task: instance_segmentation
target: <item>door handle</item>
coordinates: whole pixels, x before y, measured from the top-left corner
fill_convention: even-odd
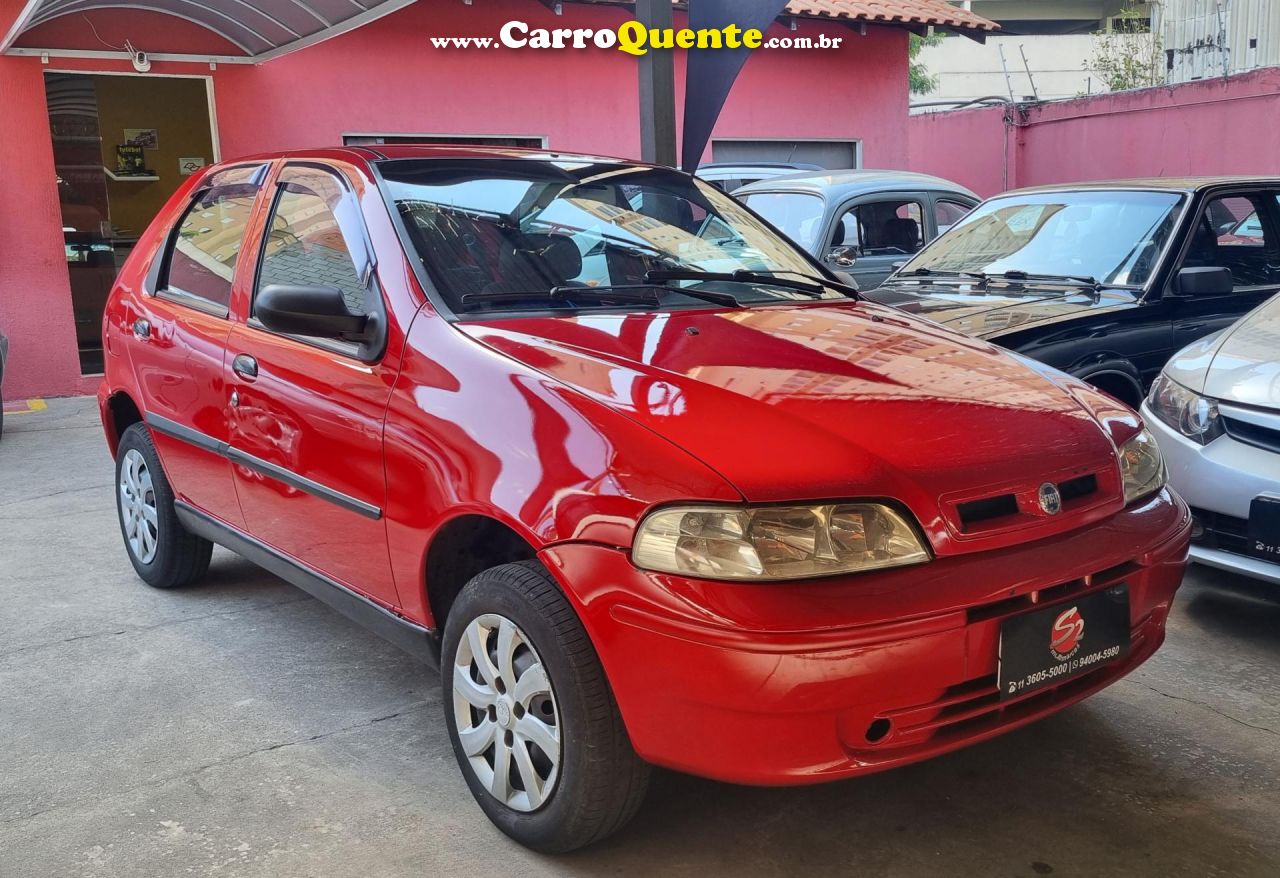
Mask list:
[[[243,378],[251,380],[258,376],[258,365],[256,360],[253,356],[241,353],[235,356],[232,362],[232,368],[235,373]]]
[[[151,326],[148,320],[139,317],[133,324],[133,332],[136,337],[140,339],[149,339]]]

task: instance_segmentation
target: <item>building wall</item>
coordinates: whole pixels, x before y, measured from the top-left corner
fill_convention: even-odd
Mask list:
[[[179,157],[202,157],[207,164],[214,161],[205,81],[197,79],[118,77],[99,77],[95,80],[104,167],[115,169],[116,145],[124,143],[124,128],[156,128],[158,133],[158,149],[144,151],[145,165],[161,178],[157,182],[107,181],[111,223],[118,228],[139,235],[184,180],[179,169]]]
[[[913,101],[968,100],[989,96],[1008,97],[1011,91],[1015,99],[1061,99],[1099,91],[1097,77],[1086,70],[1094,50],[1095,37],[1087,34],[1064,35],[992,36],[982,44],[960,36],[950,36],[937,45],[923,47],[917,60],[925,65],[930,74],[939,78],[937,88],[926,95],[914,96]],[[1001,49],[1008,69],[1008,77],[1001,62]]]
[[[428,36],[496,36],[502,23],[516,18],[536,27],[602,27],[631,17],[627,10],[565,3],[561,17],[536,0],[487,0],[483,3],[419,3],[342,36],[259,65],[154,63],[152,73],[206,76],[212,80],[220,150],[223,158],[274,150],[341,143],[342,133],[544,135],[550,147],[632,157],[639,153],[637,59],[616,50],[469,50],[432,48]],[[0,163],[13,185],[0,186],[0,321],[12,341],[6,396],[75,394],[95,384],[78,376],[68,279],[63,257],[40,59],[33,57],[1,57],[0,102],[6,117],[0,127]],[[756,51],[748,61],[712,136],[729,138],[831,138],[862,141],[867,166],[899,167],[906,163],[906,31],[869,25],[865,34],[836,22],[802,22],[796,34],[775,25],[776,35],[826,34],[846,38],[841,51]],[[159,47],[175,24],[170,18],[109,10],[90,14],[103,38]],[[46,23],[37,35],[43,45],[75,45],[91,37],[81,15]],[[126,62],[53,58],[48,69],[131,74]],[[5,30],[22,3],[0,0],[0,31]],[[677,52],[677,99],[682,95],[683,55]]]
[[[910,168],[950,177],[987,196],[1008,188],[1076,181],[1151,176],[1254,174],[1280,175],[1280,126],[1262,123],[1280,115],[1280,68],[1268,68],[1238,76],[1052,103],[1025,110],[1025,124],[1006,130],[1003,107],[914,116],[909,120]]]

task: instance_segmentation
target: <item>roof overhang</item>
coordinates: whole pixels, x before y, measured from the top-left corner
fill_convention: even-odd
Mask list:
[[[255,64],[310,46],[354,29],[410,5],[416,0],[200,0],[29,0],[0,41],[0,53],[10,55],[56,55],[62,57],[129,59],[129,52],[117,50],[93,50],[14,45],[25,32],[65,17],[101,10],[134,10],[170,16],[203,28],[235,47],[244,54],[204,54],[148,52],[150,59],[162,61],[208,61]]]

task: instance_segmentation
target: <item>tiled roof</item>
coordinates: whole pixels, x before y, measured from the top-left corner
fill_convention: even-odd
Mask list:
[[[788,13],[804,17],[841,18],[858,21],[929,25],[972,30],[995,31],[998,25],[974,13],[941,0],[791,0],[786,7]]]
[[[1000,28],[997,24],[971,12],[943,0],[789,0],[784,14],[800,17],[830,19],[901,26],[916,30],[922,30],[930,25],[964,32],[979,38]],[[568,0],[572,2],[605,5],[628,5],[634,0]],[[672,0],[678,9],[687,9],[688,0]]]

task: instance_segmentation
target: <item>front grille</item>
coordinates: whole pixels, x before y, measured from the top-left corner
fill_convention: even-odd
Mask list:
[[[1209,548],[1242,555],[1248,554],[1249,537],[1248,520],[1203,509],[1192,507],[1191,511],[1195,519],[1203,528],[1203,532],[1192,540],[1197,544]]]
[[[1005,494],[963,503],[957,505],[957,511],[963,528],[967,531],[971,526],[981,522],[1018,514],[1018,507],[1016,495],[1012,494]]]
[[[1266,427],[1235,418],[1223,416],[1222,421],[1225,432],[1234,439],[1243,443],[1275,452],[1280,453],[1280,430]]]
[[[956,503],[955,510],[962,533],[975,533],[1018,524],[1020,520],[1033,520],[1042,518],[1039,508],[1034,508],[1035,500],[1024,499],[1023,506],[1019,504],[1018,494],[1011,492]],[[1062,502],[1062,511],[1067,512],[1086,504],[1099,492],[1099,480],[1096,473],[1089,473],[1056,483]]]

